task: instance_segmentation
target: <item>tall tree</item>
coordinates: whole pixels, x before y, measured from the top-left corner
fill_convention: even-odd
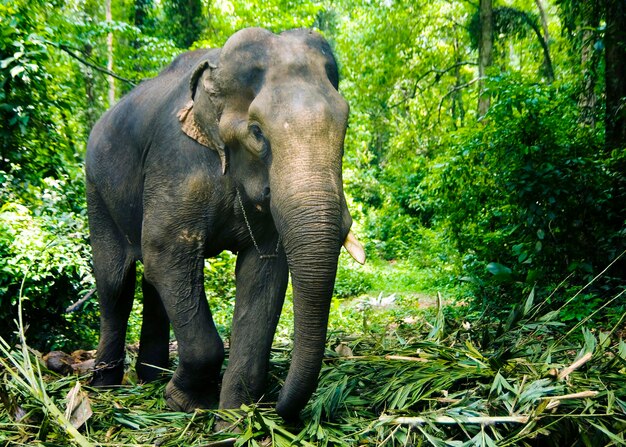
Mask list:
[[[509,7],[500,7],[493,10],[494,22],[494,33],[497,34],[508,32],[515,30],[520,31],[528,26],[534,33],[538,42],[542,48],[543,56],[543,67],[542,71],[548,82],[554,81],[554,72],[548,45],[548,41],[532,16],[521,10]]]
[[[606,22],[605,43],[605,62],[606,116],[605,120],[606,132],[606,149],[626,148],[626,25],[626,2],[622,0],[606,0],[605,18]]]
[[[113,60],[114,56],[113,39],[113,32],[109,31],[107,35],[107,70],[111,73],[113,70]],[[109,107],[113,106],[115,102],[115,80],[113,76],[109,75],[108,78],[108,99]],[[106,20],[109,25],[112,21],[111,0],[106,0],[105,7]]]
[[[163,4],[166,17],[169,27],[168,35],[175,43],[180,48],[189,48],[200,36],[206,23],[206,20],[203,14],[202,0],[166,0]]]
[[[453,124],[455,128],[464,126],[465,111],[462,94],[463,92],[463,81],[461,69],[463,64],[459,49],[460,49],[459,40],[455,37],[454,42],[454,52],[455,56],[454,75],[456,81],[453,89],[452,98],[451,113],[453,120]]]
[[[581,34],[581,50],[582,86],[578,102],[580,110],[580,121],[585,124],[595,127],[597,108],[597,100],[596,89],[598,73],[598,66],[600,59],[600,53],[595,46],[598,39],[598,29],[600,22],[600,8],[597,0],[592,1],[582,1],[579,6],[580,10],[579,15]]]
[[[492,65],[493,59],[492,55],[493,49],[493,7],[492,0],[480,0],[479,12],[480,16],[479,60],[479,88],[478,115],[483,116],[486,114],[490,104],[490,97],[484,90],[484,81],[486,74],[486,70]]]
[[[134,13],[132,18],[133,24],[137,27],[143,32],[146,28],[146,27],[152,25],[150,18],[150,12],[153,6],[153,0],[135,0],[134,5]]]
[[[535,2],[539,12],[543,31],[543,35],[545,43],[549,46],[549,39],[550,41],[549,33],[547,17],[545,10],[541,1],[542,0],[535,0]]]

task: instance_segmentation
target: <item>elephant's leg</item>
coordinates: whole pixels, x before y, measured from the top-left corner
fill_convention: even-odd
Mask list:
[[[172,409],[180,411],[192,411],[197,408],[207,408],[216,404],[219,376],[224,357],[224,346],[214,324],[204,291],[203,276],[204,261],[201,254],[195,253],[191,248],[182,246],[171,246],[164,250],[144,249],[144,266],[146,279],[154,285],[160,296],[174,331],[178,344],[179,364],[172,378],[166,388],[166,401]]]
[[[124,368],[124,353],[126,330],[134,296],[136,270],[134,260],[128,253],[127,245],[107,211],[98,194],[88,186],[90,234],[93,253],[94,271],[97,287],[100,311],[100,338],[95,362],[96,366],[91,383],[95,386],[120,385],[123,378]]]
[[[236,272],[236,302],[231,332],[229,362],[223,380],[220,398],[220,408],[239,408],[242,403],[254,402],[260,398],[265,388],[269,363],[270,349],[283,304],[288,278],[288,268],[284,253],[281,249],[277,258],[261,259],[255,248],[238,253]]]
[[[133,262],[126,267],[119,266],[120,270],[124,269],[123,272],[109,272],[106,277],[102,274],[96,274],[100,309],[100,336],[91,385],[99,387],[117,385],[121,384],[124,372],[124,351],[127,326],[134,296],[135,280],[135,263]]]
[[[140,343],[136,369],[140,380],[147,382],[152,381],[160,377],[163,372],[161,368],[166,368],[168,364],[169,354],[169,321],[167,314],[157,291],[155,287],[146,280],[144,275],[142,283],[143,299],[143,312]]]

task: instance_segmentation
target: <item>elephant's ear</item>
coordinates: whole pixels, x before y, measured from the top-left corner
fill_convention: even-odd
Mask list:
[[[190,79],[191,100],[187,102],[183,108],[179,110],[177,116],[181,124],[182,131],[188,136],[203,145],[216,151],[220,157],[222,174],[226,173],[228,163],[224,144],[219,135],[218,126],[221,110],[213,80],[215,71],[217,67],[209,61],[204,61],[196,67]]]

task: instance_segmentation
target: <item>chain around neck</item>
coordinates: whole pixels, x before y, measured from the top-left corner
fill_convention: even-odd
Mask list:
[[[239,205],[242,211],[245,223],[254,246],[259,255],[260,259],[268,259],[277,258],[280,246],[281,241],[280,234],[275,248],[274,253],[264,254],[261,250],[254,235],[243,204],[239,190],[239,188],[236,188],[236,194]]]

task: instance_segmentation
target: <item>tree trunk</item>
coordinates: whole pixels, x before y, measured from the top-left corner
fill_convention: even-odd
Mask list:
[[[452,111],[453,124],[456,129],[460,124],[461,128],[464,124],[465,111],[463,102],[462,91],[462,86],[463,82],[461,72],[461,58],[459,50],[459,43],[456,37],[454,41],[455,57],[455,65],[454,73],[456,81],[452,98]]]
[[[606,94],[606,113],[605,120],[606,132],[605,143],[607,150],[626,147],[626,25],[626,3],[622,0],[606,0],[605,18],[606,22],[605,43],[605,72]]]
[[[549,33],[546,12],[545,14],[545,10],[543,7],[541,0],[535,0],[536,5],[539,11],[540,17],[541,22],[543,31],[543,35],[545,43],[549,46]]]
[[[109,32],[107,35],[107,70],[112,73],[113,70],[113,33]],[[114,77],[109,75],[108,78],[108,97],[109,107],[113,106],[115,102],[115,81]],[[105,5],[105,18],[107,22],[112,22],[111,0],[106,0]]]
[[[594,127],[595,125],[597,97],[595,90],[597,79],[597,68],[598,58],[594,47],[595,41],[595,32],[586,28],[582,34],[581,62],[582,74],[582,87],[578,102],[580,110],[580,122],[587,125]]]
[[[93,74],[93,70],[90,66],[82,64],[81,66],[84,77],[86,101],[85,116],[87,123],[87,128],[91,129],[95,123],[98,117],[98,112],[96,104],[96,95],[95,88],[96,88]],[[83,53],[88,59],[92,56],[93,47],[86,43],[83,48]]]
[[[490,99],[489,94],[485,92],[484,81],[487,69],[492,65],[493,33],[493,9],[492,0],[480,0],[480,21],[481,29],[479,43],[479,88],[478,115],[481,117],[486,114],[490,104]]]
[[[582,33],[581,52],[581,64],[582,82],[580,95],[578,101],[578,105],[580,109],[580,114],[579,121],[583,124],[594,127],[596,123],[597,101],[597,96],[595,91],[597,82],[597,71],[599,60],[599,53],[595,48],[597,37],[596,30],[599,25],[599,18],[598,9],[595,2],[583,2],[581,6],[581,13],[580,13]]]

